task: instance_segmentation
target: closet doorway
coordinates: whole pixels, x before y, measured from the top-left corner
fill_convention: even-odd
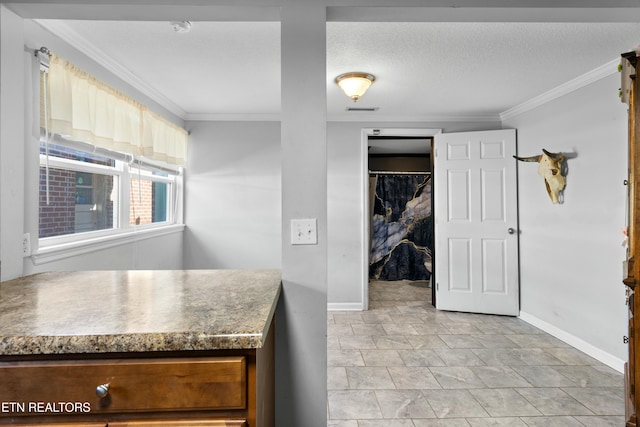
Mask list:
[[[433,237],[434,233],[432,209],[433,203],[432,180],[433,161],[431,156],[434,134],[440,131],[431,129],[425,130],[416,129],[408,130],[374,130],[366,135],[367,151],[366,159],[368,179],[367,192],[368,251],[366,274],[368,287],[370,282],[375,281],[377,286],[392,286],[400,282],[422,287],[430,287],[433,270],[434,246]]]

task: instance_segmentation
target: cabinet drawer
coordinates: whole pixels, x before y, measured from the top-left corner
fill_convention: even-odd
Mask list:
[[[246,427],[247,425],[245,420],[194,420],[172,421],[165,420],[161,421],[144,421],[122,422],[110,422],[107,427]]]
[[[195,359],[154,359],[134,360],[124,359],[104,361],[12,362],[0,364],[0,400],[4,406],[0,416],[69,414],[185,410],[246,409],[247,395],[246,361],[244,357],[222,357]],[[96,393],[96,387],[108,383],[108,391],[105,397],[99,398]]]
[[[108,427],[107,422],[97,423],[86,423],[88,422],[80,423],[45,423],[40,422],[32,424],[16,424],[20,427]]]

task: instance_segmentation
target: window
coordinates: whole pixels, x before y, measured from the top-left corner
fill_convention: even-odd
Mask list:
[[[177,196],[181,173],[179,169],[158,166],[138,160],[133,162],[124,154],[100,150],[100,154],[91,152],[83,144],[58,138],[48,144],[43,139],[40,144],[39,217],[39,234],[42,246],[86,239],[96,235],[117,234],[142,228],[156,227],[175,223],[175,210],[178,206]]]
[[[101,157],[55,144],[49,144],[49,148],[41,141],[41,152],[39,190],[39,237],[43,238],[60,236],[89,231],[112,229],[118,223],[114,219],[114,194],[119,186],[120,171],[116,167],[115,160]]]
[[[170,207],[167,202],[171,199],[174,185],[174,179],[166,173],[144,170],[143,171],[141,166],[137,173],[132,176],[131,183],[130,206],[129,225],[142,225],[162,223],[167,221],[171,216],[169,211]]]
[[[113,88],[43,47],[35,53],[40,69],[40,125],[41,129],[38,219],[38,250],[34,257],[34,263],[56,252],[72,252],[86,249],[88,245],[99,246],[106,242],[140,238],[142,231],[155,235],[161,232],[171,232],[177,228],[168,226],[181,222],[182,169],[186,161],[188,134],[183,128],[165,119],[138,102]]]

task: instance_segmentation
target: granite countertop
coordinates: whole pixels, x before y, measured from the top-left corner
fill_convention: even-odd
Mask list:
[[[40,273],[0,283],[0,355],[31,355],[175,351],[261,348],[274,314],[281,289],[281,273],[277,270],[135,270],[131,271],[85,271]]]

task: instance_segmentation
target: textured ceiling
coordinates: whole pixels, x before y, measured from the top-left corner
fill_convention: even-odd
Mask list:
[[[329,22],[327,26],[327,90],[328,116],[330,120],[450,120],[457,117],[469,120],[497,120],[501,113],[619,58],[620,53],[634,48],[640,41],[640,23],[561,23]],[[278,22],[194,22],[191,32],[185,34],[175,33],[168,22],[43,20],[38,22],[128,81],[184,119],[232,119],[245,118],[277,120],[280,108],[280,26]],[[339,91],[333,80],[340,73],[359,70],[374,74],[378,79],[356,105]],[[378,107],[375,113],[347,112],[346,107]]]
[[[464,116],[473,117],[494,116],[617,58],[620,53],[637,45],[640,27],[636,24],[495,23],[328,23],[328,74],[333,75],[355,68],[361,68],[376,75],[377,80],[369,93],[362,98],[362,106],[379,106],[378,114],[382,116]],[[338,92],[329,91],[329,113],[337,114]]]

